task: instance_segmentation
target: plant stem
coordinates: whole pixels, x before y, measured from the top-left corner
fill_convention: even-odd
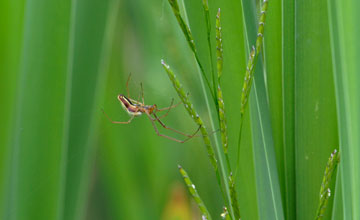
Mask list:
[[[224,183],[225,191],[227,199],[228,200],[224,202],[229,210],[230,215],[232,219],[235,219],[231,202],[228,179],[226,174],[228,173],[226,170],[221,150],[222,148],[219,142],[218,136],[215,133],[214,136],[216,154],[218,155],[219,164],[219,167],[221,171],[222,177]],[[216,130],[213,119],[210,105],[209,100],[204,83],[204,81],[202,77],[202,75],[199,70],[198,72],[202,89],[204,95],[205,101],[208,111],[210,122],[211,128],[213,131]]]

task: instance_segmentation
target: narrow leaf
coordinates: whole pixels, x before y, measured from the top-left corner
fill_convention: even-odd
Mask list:
[[[24,31],[17,98],[16,99],[16,120],[13,136],[10,186],[5,219],[58,219],[61,215],[63,184],[65,177],[65,169],[69,113],[69,103],[68,96],[70,89],[71,75],[68,71],[69,67],[69,48],[71,1],[59,1],[34,0],[27,1],[25,6]]]
[[[343,1],[328,0],[329,23],[331,43],[334,79],[335,83],[337,108],[339,143],[342,161],[339,168],[340,172],[342,189],[342,202],[343,219],[360,219],[360,211],[358,207],[360,207],[360,172],[358,172],[360,165],[360,135],[360,103],[359,99],[360,89],[359,85],[360,83],[360,64],[359,60],[360,54],[360,43],[358,39],[360,32],[358,21],[360,6],[360,2],[355,0]]]

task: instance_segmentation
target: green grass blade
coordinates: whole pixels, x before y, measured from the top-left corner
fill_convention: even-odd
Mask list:
[[[2,104],[0,110],[0,121],[2,122],[0,126],[0,196],[0,218],[4,219],[5,208],[6,204],[5,198],[8,185],[9,168],[11,147],[10,143],[10,135],[13,128],[14,104],[16,89],[16,82],[19,70],[19,65],[21,58],[21,51],[23,31],[23,20],[24,0],[18,1],[1,1],[0,4],[0,100],[2,100]]]
[[[341,184],[342,179],[339,171],[341,170],[339,169],[337,169],[336,179],[334,195],[334,200],[332,214],[332,220],[342,219],[344,215],[343,213],[342,192],[342,182]]]
[[[297,219],[301,220],[314,218],[318,204],[318,185],[322,178],[324,167],[329,155],[338,144],[335,98],[332,70],[331,51],[329,35],[329,30],[327,6],[327,1],[324,0],[315,2],[310,0],[301,3],[295,2],[296,12],[295,25],[296,29],[295,50],[296,52],[295,63],[295,134],[296,138],[295,143],[296,149],[295,153],[296,169],[296,195]],[[332,200],[331,197],[326,213],[331,214]]]
[[[285,177],[287,174],[284,167],[286,158],[284,152],[283,135],[284,137],[283,120],[283,97],[282,62],[283,48],[282,41],[282,12],[281,14],[282,4],[281,0],[274,1],[271,1],[268,8],[267,13],[264,35],[264,63],[266,76],[268,95],[270,112],[272,132],[276,157],[277,168],[278,170],[282,201],[286,216],[288,212],[288,205],[287,201]]]
[[[329,22],[332,50],[332,55],[336,93],[337,109],[339,128],[339,134],[340,150],[342,158],[340,165],[340,172],[342,187],[342,207],[344,219],[360,219],[360,211],[358,208],[360,205],[360,191],[359,187],[360,181],[360,175],[358,171],[360,164],[359,160],[360,154],[359,145],[360,147],[360,140],[359,136],[360,130],[360,102],[358,96],[360,92],[359,86],[360,80],[359,74],[360,66],[358,59],[360,57],[359,50],[359,42],[356,36],[359,36],[360,32],[357,22],[360,5],[358,1],[348,1],[340,2],[329,0]]]
[[[192,182],[186,171],[179,165],[178,164],[179,171],[183,178],[191,195],[194,199],[200,210],[202,214],[202,219],[210,220],[212,219],[211,216],[206,207],[197,191],[195,186]]]
[[[256,71],[254,83],[250,98],[250,108],[254,153],[254,158],[256,177],[258,199],[259,215],[260,219],[270,218],[271,219],[284,219],[284,215],[280,189],[280,185],[277,172],[275,152],[272,138],[272,134],[270,121],[270,117],[266,100],[266,93],[263,75],[259,73],[262,71]]]
[[[79,1],[75,2],[72,21],[73,19],[72,47],[71,70],[73,77],[71,88],[72,95],[71,101],[68,149],[68,160],[66,166],[66,178],[63,218],[66,219],[83,219],[88,198],[88,190],[91,164],[94,162],[95,142],[97,136],[95,131],[98,118],[101,116],[99,105],[99,98],[104,86],[104,81],[106,74],[105,70],[107,65],[106,58],[108,57],[110,37],[109,35],[114,27],[114,17],[116,17],[118,6],[118,1],[96,2],[89,4],[89,1]]]
[[[16,109],[16,122],[13,137],[13,145],[11,175],[11,182],[9,191],[8,204],[6,219],[55,219],[59,217],[61,210],[61,197],[64,167],[66,155],[67,129],[68,116],[66,112],[69,107],[65,98],[68,90],[69,75],[67,74],[68,66],[68,57],[71,2],[67,1],[56,2],[40,0],[26,1],[25,12],[22,57],[20,69],[18,93]]]
[[[296,196],[295,185],[296,187],[295,170],[295,1],[282,0],[282,78],[283,87],[282,89],[283,107],[282,111],[283,113],[283,140],[284,170],[285,192],[285,199],[283,200],[286,219],[296,219]],[[277,141],[277,136],[274,136],[275,145]],[[271,99],[271,94],[269,94],[269,98]],[[266,31],[271,32],[271,29]],[[269,105],[272,109],[272,104]],[[268,17],[271,17],[270,13]]]

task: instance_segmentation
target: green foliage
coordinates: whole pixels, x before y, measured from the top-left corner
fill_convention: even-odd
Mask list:
[[[0,112],[0,219],[167,219],[180,215],[183,219],[200,218],[249,219],[310,219],[316,217],[324,219],[359,219],[360,150],[360,91],[359,34],[358,15],[360,3],[354,0],[288,1],[284,0],[262,1],[168,0],[169,4],[163,1],[120,1],[116,0],[96,1],[75,0],[71,1],[16,0],[0,2],[0,97],[2,101]],[[198,128],[202,131],[184,144],[158,137],[147,117],[137,117],[128,125],[111,124],[101,112],[102,108],[115,121],[127,121],[128,117],[116,99],[117,94],[126,94],[125,82],[131,71],[133,78],[129,83],[130,98],[137,100],[141,82],[144,86],[145,104],[166,108],[174,98],[185,104],[173,109],[162,119],[167,126],[188,134]],[[178,134],[159,126],[159,133],[177,138]],[[176,164],[182,164],[191,176],[191,182],[185,170],[179,169],[187,185],[176,171]],[[171,70],[166,63],[158,65],[161,58],[171,62]],[[336,176],[334,170],[340,153],[341,159]],[[330,153],[335,147],[338,152],[328,159]],[[191,194],[185,192],[187,186]],[[193,198],[199,207],[194,206]]]

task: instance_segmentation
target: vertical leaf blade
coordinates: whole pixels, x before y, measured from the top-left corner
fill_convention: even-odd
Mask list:
[[[0,196],[0,218],[4,218],[6,202],[5,200],[9,181],[8,181],[11,150],[10,140],[11,132],[13,129],[14,108],[16,89],[16,82],[19,71],[19,65],[21,58],[21,51],[23,32],[23,20],[24,0],[17,0],[15,1],[1,1],[0,4],[0,100],[2,100],[2,104],[0,110],[0,121],[2,122],[0,126]]]
[[[72,47],[70,53],[73,55],[70,57],[72,78],[71,87],[71,93],[69,134],[66,170],[66,179],[64,191],[63,219],[82,219],[84,218],[88,197],[88,191],[91,166],[94,161],[96,140],[97,136],[97,121],[100,115],[99,98],[103,94],[104,84],[106,76],[107,60],[112,33],[114,20],[118,7],[118,1],[90,1],[77,0],[74,4],[72,20],[73,26],[71,40]]]
[[[68,104],[65,99],[67,91],[68,73],[68,54],[71,1],[65,1],[58,2],[39,0],[26,1],[22,58],[20,69],[18,93],[16,111],[16,121],[13,138],[13,145],[10,189],[6,219],[56,219],[60,214],[63,173],[66,148],[65,143],[67,139],[67,119],[66,111]]]
[[[338,144],[336,116],[336,109],[334,95],[333,77],[331,73],[332,71],[332,62],[330,54],[331,50],[330,46],[328,16],[326,1],[307,1],[303,2],[295,2],[296,12],[295,24],[296,30],[295,49],[296,53],[295,62],[295,132],[296,139],[295,141],[296,181],[296,197],[297,219],[311,219],[316,212],[318,196],[318,186],[321,181],[325,164],[328,156]],[[329,203],[327,213],[331,214],[332,197]]]
[[[360,133],[360,102],[358,96],[360,90],[359,86],[360,80],[359,74],[360,66],[358,59],[360,57],[358,37],[360,33],[359,25],[357,23],[360,6],[359,2],[349,0],[340,2],[328,0],[328,9],[330,14],[329,21],[330,34],[332,46],[332,56],[334,72],[334,78],[336,90],[337,111],[339,127],[339,136],[340,150],[342,157],[342,161],[340,164],[340,168],[342,200],[343,219],[360,219],[360,212],[358,208],[360,205],[360,191],[359,187],[360,181],[360,175],[358,171],[360,164],[359,160],[360,154],[359,148],[360,144],[359,131]]]
[[[283,86],[282,90],[283,108],[282,110],[283,114],[283,136],[284,170],[285,192],[285,200],[283,201],[285,205],[285,213],[286,219],[296,219],[296,196],[295,185],[296,187],[295,170],[295,1],[282,0],[282,74],[282,78]]]

